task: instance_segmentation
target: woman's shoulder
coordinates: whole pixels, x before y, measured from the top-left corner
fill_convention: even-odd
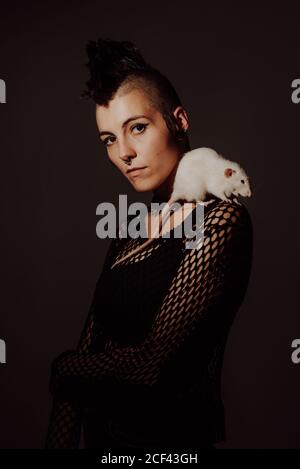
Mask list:
[[[221,226],[228,223],[237,224],[251,224],[251,217],[249,211],[245,205],[245,204],[234,198],[226,201],[219,199],[212,199],[212,202],[208,204],[204,207],[205,218],[208,222],[213,224],[217,224]]]
[[[195,210],[196,214],[193,226],[194,230],[201,230],[205,229],[208,231],[217,231],[230,230],[234,229],[236,232],[243,231],[251,235],[253,230],[251,216],[246,206],[236,198],[225,201],[218,198],[214,198],[203,204],[202,202],[202,206],[197,212],[197,205]]]

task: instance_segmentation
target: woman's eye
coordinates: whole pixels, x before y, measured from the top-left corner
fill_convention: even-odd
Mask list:
[[[139,127],[142,131],[146,128],[148,124],[137,123],[139,124],[134,124],[136,125],[132,126],[131,130],[132,130]],[[140,133],[142,132],[137,132]]]
[[[109,146],[108,141],[109,143],[109,140],[113,137],[108,137],[105,139],[100,141],[106,146]]]
[[[148,125],[148,124],[141,123],[137,123],[131,127],[131,131],[132,130],[136,128],[138,129],[137,135],[143,132],[144,130]],[[110,136],[103,140],[100,141],[106,146],[110,146],[112,144],[108,142],[115,137],[113,137]],[[113,143],[114,139],[112,142]]]

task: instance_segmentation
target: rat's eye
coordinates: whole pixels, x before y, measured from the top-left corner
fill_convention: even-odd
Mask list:
[[[243,185],[245,182],[245,180],[242,179],[241,182]]]

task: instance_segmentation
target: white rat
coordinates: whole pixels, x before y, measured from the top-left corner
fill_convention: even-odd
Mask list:
[[[151,243],[160,233],[161,229],[165,222],[164,218],[171,209],[171,205],[178,200],[184,200],[188,202],[198,201],[203,201],[207,193],[211,194],[225,201],[232,201],[228,198],[232,195],[239,195],[250,198],[251,194],[250,182],[246,173],[238,163],[226,159],[211,148],[202,147],[186,152],[179,162],[174,180],[172,193],[170,198],[162,210],[161,214],[162,218],[159,223],[158,229],[153,238],[149,238],[147,241],[113,264],[111,268],[128,258],[138,253]]]

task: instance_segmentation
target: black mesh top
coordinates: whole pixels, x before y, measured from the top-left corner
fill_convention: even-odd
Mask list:
[[[226,340],[233,320],[244,298],[251,269],[253,237],[251,219],[245,206],[236,201],[227,202],[214,198],[204,206],[204,225],[197,217],[196,208],[191,213],[193,230],[197,231],[197,246],[187,250],[184,237],[176,238],[177,227],[170,232],[170,238],[157,238],[142,251],[112,268],[112,264],[146,240],[142,238],[119,238],[112,240],[95,291],[87,320],[76,350],[67,350],[53,361],[50,383],[50,390],[54,397],[46,441],[46,448],[78,448],[82,422],[87,435],[92,435],[93,444],[101,446],[102,428],[106,428],[121,446],[186,447],[225,440],[224,410],[221,395],[221,370]],[[205,237],[199,239],[200,231]]]

